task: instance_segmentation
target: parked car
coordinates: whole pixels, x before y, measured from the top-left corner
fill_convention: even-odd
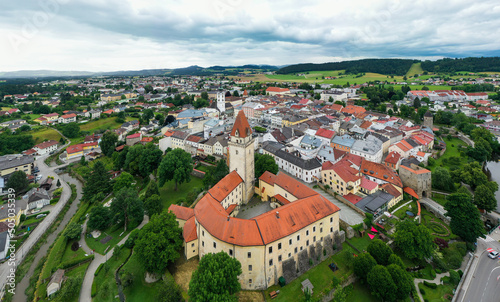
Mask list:
[[[498,252],[493,250],[494,251],[490,251],[488,254],[488,257],[492,259],[498,259],[500,255]]]

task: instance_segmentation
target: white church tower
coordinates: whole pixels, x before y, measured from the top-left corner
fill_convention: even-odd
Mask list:
[[[248,203],[254,194],[255,189],[254,188],[255,177],[254,170],[254,139],[252,136],[252,130],[242,109],[237,116],[231,132],[231,138],[228,144],[229,146],[229,168],[230,172],[235,171],[237,172],[244,182],[244,188],[243,203]]]
[[[219,113],[224,113],[225,111],[225,93],[223,92],[217,92],[217,109],[221,112]]]

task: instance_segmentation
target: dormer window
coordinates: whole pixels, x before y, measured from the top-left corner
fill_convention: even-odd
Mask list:
[[[239,130],[236,130],[235,132],[235,136],[239,137]]]

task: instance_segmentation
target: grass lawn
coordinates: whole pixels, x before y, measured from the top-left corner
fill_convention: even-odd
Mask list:
[[[35,140],[35,144],[41,143],[45,140],[52,140],[59,141],[61,137],[61,136],[58,132],[53,129],[49,128],[44,128],[38,131],[31,131],[27,133],[32,135],[34,140]]]
[[[162,281],[160,280],[154,283],[146,283],[144,277],[146,272],[143,267],[143,266],[139,261],[139,257],[135,252],[129,259],[126,264],[122,267],[121,271],[127,271],[132,273],[134,277],[134,280],[132,284],[124,289],[124,293],[127,301],[135,302],[150,301],[155,301],[159,290],[162,285]],[[170,274],[167,270],[166,274]],[[173,276],[167,276],[171,278]]]
[[[430,212],[423,208],[422,209],[422,223],[430,230],[434,237],[441,238],[448,241],[452,239],[458,239],[459,237],[453,234],[449,226]],[[431,222],[432,218],[435,222]]]
[[[92,287],[95,287],[97,295],[94,297],[94,301],[110,302],[113,301],[120,301],[119,298],[115,298],[118,294],[118,289],[115,280],[114,274],[116,270],[121,264],[125,262],[127,258],[130,254],[130,249],[123,248],[118,255],[118,257],[115,255],[110,258],[107,262],[105,262],[94,279]]]
[[[433,193],[432,200],[433,200],[437,202],[443,206],[444,206],[447,201],[446,196],[442,194],[437,193]]]
[[[350,294],[346,297],[346,301],[353,302],[376,302],[381,301],[376,297],[372,296],[366,284],[362,284],[359,282],[355,282],[354,285],[353,289]]]
[[[184,183],[178,186],[178,190],[176,191],[174,190],[175,186],[175,182],[173,181],[166,182],[164,186],[159,189],[161,200],[162,198],[163,208],[166,209],[172,204],[176,203],[180,199],[185,199],[188,193],[195,188],[200,188],[203,186],[203,182],[201,178],[199,178],[192,176],[190,183]]]
[[[73,242],[74,241],[68,241],[66,245],[66,247],[63,256],[60,261],[63,263],[72,259],[85,256],[85,254],[84,250],[80,248],[76,251],[72,251],[71,246]]]
[[[412,77],[416,74],[422,74],[424,72],[421,66],[421,62],[417,62],[419,63],[413,63],[412,65],[406,74],[407,77]]]
[[[416,215],[418,211],[418,207],[416,202],[414,201],[401,208],[393,214],[398,217],[398,218],[403,219],[408,216],[406,213],[406,211],[410,211],[414,213]]]
[[[117,117],[108,117],[110,118],[105,118],[92,121],[84,124],[80,124],[80,130],[83,131],[96,132],[94,131],[100,130],[115,129],[119,128],[122,124],[116,122]],[[127,117],[125,121],[133,120],[134,118]]]
[[[45,217],[43,217],[36,219],[36,215],[32,216],[30,216],[30,218],[25,220],[22,224],[22,225],[27,226],[32,224],[41,222]]]
[[[137,224],[135,225],[129,225],[126,232],[124,232],[124,227],[121,225],[117,225],[111,226],[107,229],[101,233],[101,235],[97,238],[90,237],[86,237],[85,240],[90,249],[92,249],[96,252],[102,255],[108,252],[126,236],[132,230],[136,228]],[[104,244],[99,241],[108,236],[113,236],[111,240]]]
[[[454,288],[453,286],[448,284],[440,285],[435,289],[432,289],[426,286],[422,283],[419,283],[418,287],[420,288],[418,289],[424,289],[425,293],[422,297],[427,301],[432,302],[436,302],[447,301],[449,300],[444,299],[444,295],[447,294],[453,294],[453,290]]]
[[[320,297],[323,293],[323,291],[328,291],[333,288],[333,277],[335,276],[341,279],[342,277],[350,274],[343,262],[341,252],[326,259],[326,260],[319,264],[285,286],[281,287],[278,285],[274,285],[265,290],[265,297],[267,301],[271,301],[269,294],[273,291],[280,290],[280,294],[272,301],[297,301],[303,298],[304,294],[301,289],[301,282],[306,279],[310,280],[314,287],[313,292],[313,299]],[[328,266],[332,261],[340,268],[334,274],[331,270]],[[344,250],[353,251],[348,245],[344,243]]]
[[[457,138],[447,139],[445,136],[444,140],[446,144],[447,148],[445,152],[441,157],[436,160],[434,166],[427,167],[432,171],[439,166],[449,169],[453,167],[459,166],[468,162],[467,156],[461,157],[459,150],[461,145],[467,147],[467,144],[461,140]],[[448,162],[449,157],[456,157],[459,159],[458,162]]]
[[[350,243],[360,251],[362,252],[365,250],[367,250],[368,245],[372,242],[366,233],[363,237],[354,237],[350,239],[348,239],[349,243]],[[378,236],[377,236],[373,239],[378,239]]]
[[[88,262],[80,266],[64,273],[68,277],[73,277],[80,276],[83,284],[83,278],[84,278],[87,267],[90,265],[90,262]],[[70,300],[68,301],[74,302],[78,302],[79,300],[79,292]],[[81,283],[79,287],[80,289],[81,285]]]
[[[187,301],[189,297],[188,295],[189,285],[193,273],[198,267],[199,261],[199,257],[194,257],[188,260],[183,257],[178,258],[173,265],[169,266],[169,270],[172,274],[176,283],[181,287],[183,298]],[[259,292],[261,296],[263,295]]]
[[[206,173],[208,173],[210,169],[208,166],[205,166],[201,164],[196,167],[194,168],[201,171],[202,171]]]

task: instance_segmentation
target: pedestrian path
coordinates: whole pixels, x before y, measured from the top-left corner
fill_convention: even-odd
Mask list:
[[[424,301],[424,299],[421,293],[420,292],[418,285],[419,283],[423,283],[425,281],[429,283],[433,283],[439,285],[441,284],[441,278],[447,276],[449,276],[449,272],[445,272],[447,273],[436,274],[436,278],[435,278],[432,280],[423,279],[419,279],[415,278],[414,281],[415,287],[421,301]]]
[[[486,236],[485,238],[479,238],[482,240],[486,242],[495,242],[496,240],[491,237],[487,235]]]

